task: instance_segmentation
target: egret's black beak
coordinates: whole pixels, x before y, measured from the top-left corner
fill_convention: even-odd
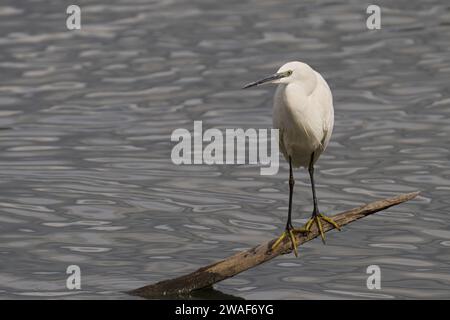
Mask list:
[[[268,77],[262,79],[255,82],[250,83],[244,86],[242,89],[246,89],[252,87],[275,80],[288,76],[285,72],[281,72],[283,73],[277,73]]]

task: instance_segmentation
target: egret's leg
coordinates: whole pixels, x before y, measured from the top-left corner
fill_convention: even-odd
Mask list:
[[[289,180],[289,197],[288,214],[288,218],[285,230],[282,235],[278,238],[272,246],[272,248],[276,248],[284,239],[284,238],[289,237],[293,249],[296,256],[298,256],[297,248],[297,244],[295,238],[295,232],[299,232],[299,230],[295,230],[292,225],[291,217],[292,211],[292,204],[293,190],[295,183],[295,181],[293,175],[292,168],[291,157],[289,157],[289,165],[290,169]]]
[[[339,226],[335,221],[328,217],[320,213],[318,207],[318,202],[316,194],[314,176],[314,152],[311,157],[310,164],[308,169],[310,177],[312,189],[314,210],[311,217],[306,224],[305,229],[309,232],[311,227],[314,222],[316,223],[320,233],[323,243],[325,243],[325,237],[321,220],[323,220],[332,225],[337,229],[341,230]]]

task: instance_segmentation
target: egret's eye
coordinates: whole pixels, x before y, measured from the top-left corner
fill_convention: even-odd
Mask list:
[[[288,70],[286,73],[287,77],[288,76],[292,75],[293,71],[292,70]]]

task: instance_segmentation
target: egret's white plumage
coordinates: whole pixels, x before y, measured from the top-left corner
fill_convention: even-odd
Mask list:
[[[315,221],[324,242],[324,234],[321,220],[331,224],[339,230],[337,223],[319,212],[314,180],[314,164],[328,145],[332,133],[334,122],[334,113],[331,89],[321,75],[305,63],[294,61],[285,64],[273,75],[247,85],[243,88],[247,88],[266,83],[273,83],[278,84],[274,99],[273,112],[273,127],[279,129],[280,149],[288,162],[290,170],[289,181],[289,197],[288,218],[285,231],[273,246],[275,247],[286,237],[290,238],[294,250],[297,255],[294,231],[291,221],[292,203],[294,179],[291,167],[303,167],[308,168],[311,181],[314,207],[311,219],[307,222],[302,232],[308,232]]]
[[[275,94],[273,112],[273,127],[280,130],[280,149],[288,161],[290,156],[294,167],[302,166],[306,168],[310,165],[311,155],[314,151],[314,163],[318,159],[320,155],[325,149],[330,139],[334,122],[334,114],[331,90],[322,76],[305,63],[299,62],[289,62],[282,66],[277,73],[292,71],[290,76],[276,80],[274,83],[279,83],[278,87]]]

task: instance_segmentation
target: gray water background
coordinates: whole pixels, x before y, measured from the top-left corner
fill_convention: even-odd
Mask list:
[[[67,1],[2,1],[0,5],[0,244],[0,298],[129,299],[122,291],[182,274],[276,236],[283,230],[287,212],[287,163],[282,159],[278,175],[261,177],[259,165],[177,166],[170,161],[172,131],[177,128],[193,129],[193,121],[202,120],[205,128],[270,128],[273,86],[241,91],[241,85],[272,73],[287,60],[300,60],[309,63],[327,79],[334,94],[336,122],[331,144],[318,162],[317,177],[319,201],[323,213],[331,214],[399,193],[421,190],[419,198],[349,225],[341,232],[329,232],[327,246],[316,239],[300,248],[300,257],[283,256],[214,286],[223,293],[248,299],[450,298],[450,218],[449,214],[450,170],[449,155],[450,115],[450,3],[446,1],[376,1],[382,8],[382,30],[366,30],[367,3],[307,0],[155,1],[139,0],[79,1],[82,11],[82,31],[68,31],[65,25]],[[300,225],[310,216],[312,204],[307,171],[297,170],[293,224]],[[83,290],[66,290],[66,267],[72,264],[81,266]],[[380,266],[382,274],[381,290],[366,289],[366,267],[373,264]]]

